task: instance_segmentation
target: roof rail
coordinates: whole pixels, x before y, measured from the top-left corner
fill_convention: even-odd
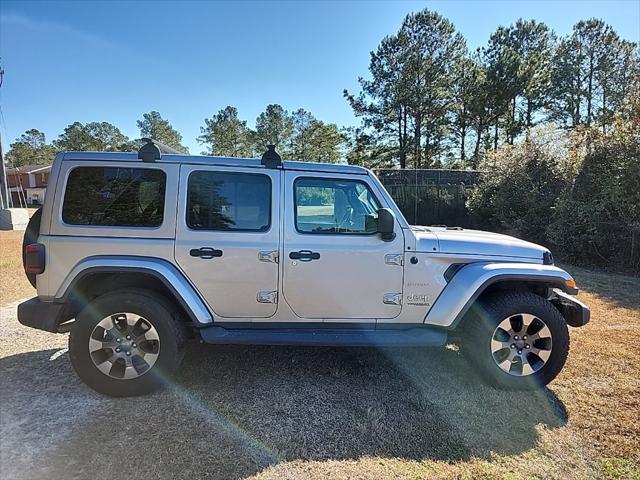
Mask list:
[[[151,138],[142,138],[141,140],[146,143],[138,151],[138,158],[143,160],[143,162],[154,162],[161,159],[162,154],[175,154],[182,155],[183,153]]]

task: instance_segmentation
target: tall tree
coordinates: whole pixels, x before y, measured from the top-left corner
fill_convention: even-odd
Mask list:
[[[128,138],[115,126],[107,122],[90,122],[85,125],[80,122],[76,122],[66,127],[61,135],[53,143],[58,150],[79,151],[126,151],[130,150],[131,145]]]
[[[611,121],[611,113],[620,109],[632,83],[638,60],[637,44],[620,39],[610,26],[598,18],[576,23],[571,35],[561,40],[555,54],[552,80],[553,100],[550,111],[550,119],[559,121],[566,126],[589,125],[597,121],[604,126]]]
[[[287,158],[298,161],[306,161],[332,163],[338,162],[342,156],[341,147],[344,141],[344,138],[335,124],[327,124],[317,119],[309,112],[301,108],[295,111],[292,116],[293,126],[293,133]]]
[[[503,125],[505,130],[509,133],[508,137],[512,138],[518,133],[518,127],[516,121],[516,97],[522,90],[521,82],[518,75],[520,64],[520,59],[511,39],[512,29],[507,27],[499,27],[490,37],[488,45],[482,51],[483,59],[486,65],[487,73],[487,87],[490,93],[489,99],[492,116],[491,122],[493,127],[493,149],[496,150],[498,146],[500,126]]]
[[[401,169],[407,167],[407,158],[410,153],[412,136],[409,126],[409,111],[407,90],[404,83],[402,59],[402,46],[397,35],[384,38],[375,52],[371,52],[371,57],[369,69],[372,79],[368,80],[360,77],[361,92],[356,96],[345,90],[344,95],[354,111],[355,115],[362,118],[363,127],[371,131],[369,138],[386,145],[385,150],[398,160]]]
[[[27,165],[47,165],[51,164],[56,153],[56,148],[46,142],[45,134],[37,129],[29,129],[11,144],[6,156],[6,159],[9,165],[19,167]]]
[[[525,20],[519,19],[509,32],[509,44],[517,56],[518,69],[517,74],[518,92],[513,101],[515,106],[512,110],[520,109],[521,119],[516,119],[513,113],[511,118],[516,127],[514,132],[510,132],[509,142],[513,145],[514,138],[522,128],[529,129],[536,125],[535,118],[538,112],[547,106],[549,101],[548,93],[551,83],[551,62],[555,40],[555,36],[545,24],[531,20]],[[522,103],[521,107],[516,103]]]
[[[279,150],[283,150],[286,146],[290,144],[293,131],[293,120],[287,111],[281,106],[277,104],[271,104],[257,117],[254,142],[257,151],[265,150],[267,145],[272,144],[276,146]]]
[[[406,16],[398,34],[384,38],[377,50],[371,53],[370,72],[371,80],[359,79],[362,90],[358,96],[344,92],[356,115],[363,117],[363,126],[388,133],[386,140],[398,151],[397,157],[402,168],[407,167],[409,158],[416,167],[428,166],[443,151],[448,125],[448,113],[453,102],[453,88],[456,72],[455,66],[466,51],[465,41],[448,20],[436,13],[425,10]]]
[[[176,130],[172,126],[169,121],[165,119],[156,111],[152,111],[144,114],[142,119],[137,121],[137,125],[140,130],[141,137],[154,139],[166,145],[184,153],[188,153],[188,149],[182,145],[182,135]]]
[[[416,167],[429,166],[441,152],[442,144],[446,134],[447,122],[447,114],[453,102],[452,90],[455,82],[456,66],[466,52],[466,45],[463,37],[455,31],[453,24],[439,14],[425,10],[408,15],[404,20],[398,35],[402,48],[403,78],[413,124],[414,148],[414,161]],[[423,165],[423,152],[427,158]]]
[[[477,97],[485,86],[482,84],[483,76],[483,67],[478,61],[476,57],[463,57],[456,66],[457,74],[457,80],[454,85],[452,91],[452,97],[453,101],[451,107],[452,120],[451,121],[451,131],[454,141],[458,146],[458,150],[460,161],[463,167],[467,165],[467,139],[474,127],[475,114],[477,106],[473,104],[477,101]]]
[[[353,165],[361,166],[372,169],[388,169],[397,167],[397,163],[394,159],[394,152],[392,148],[375,138],[375,133],[368,133],[361,128],[355,127],[350,127],[342,129],[342,134],[344,138],[345,152],[345,157],[348,164]]]
[[[200,143],[207,146],[207,151],[203,153],[220,156],[241,157],[250,157],[254,154],[254,150],[251,139],[252,135],[247,126],[247,122],[239,119],[237,109],[231,106],[227,106],[214,115],[211,119],[204,119],[205,125],[201,127],[201,135],[197,138]]]

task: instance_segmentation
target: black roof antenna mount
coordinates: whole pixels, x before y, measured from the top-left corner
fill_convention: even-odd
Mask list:
[[[263,165],[267,168],[278,168],[282,167],[282,160],[280,156],[275,149],[275,145],[267,145],[267,151],[263,155],[261,161],[262,165]]]
[[[143,160],[143,162],[154,162],[161,159],[162,154],[175,154],[182,155],[183,153],[151,138],[141,138],[145,143],[138,151],[138,158]]]

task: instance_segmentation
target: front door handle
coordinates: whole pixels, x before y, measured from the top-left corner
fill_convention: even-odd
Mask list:
[[[289,258],[293,260],[299,260],[305,262],[307,262],[320,259],[320,253],[316,252],[313,252],[309,250],[301,250],[299,251],[293,251],[289,253]]]
[[[224,254],[222,250],[215,249],[211,247],[202,247],[198,249],[191,249],[189,253],[193,257],[198,257],[204,259],[211,259],[216,257],[220,257]]]

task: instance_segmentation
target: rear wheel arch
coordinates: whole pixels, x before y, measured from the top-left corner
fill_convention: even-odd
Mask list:
[[[64,321],[75,317],[88,303],[102,296],[118,290],[131,289],[140,292],[147,292],[163,298],[172,308],[179,320],[186,324],[193,325],[199,324],[198,320],[187,303],[164,277],[155,271],[142,269],[125,269],[119,270],[92,268],[82,272],[76,277],[58,301],[64,302],[66,306],[64,316]]]

